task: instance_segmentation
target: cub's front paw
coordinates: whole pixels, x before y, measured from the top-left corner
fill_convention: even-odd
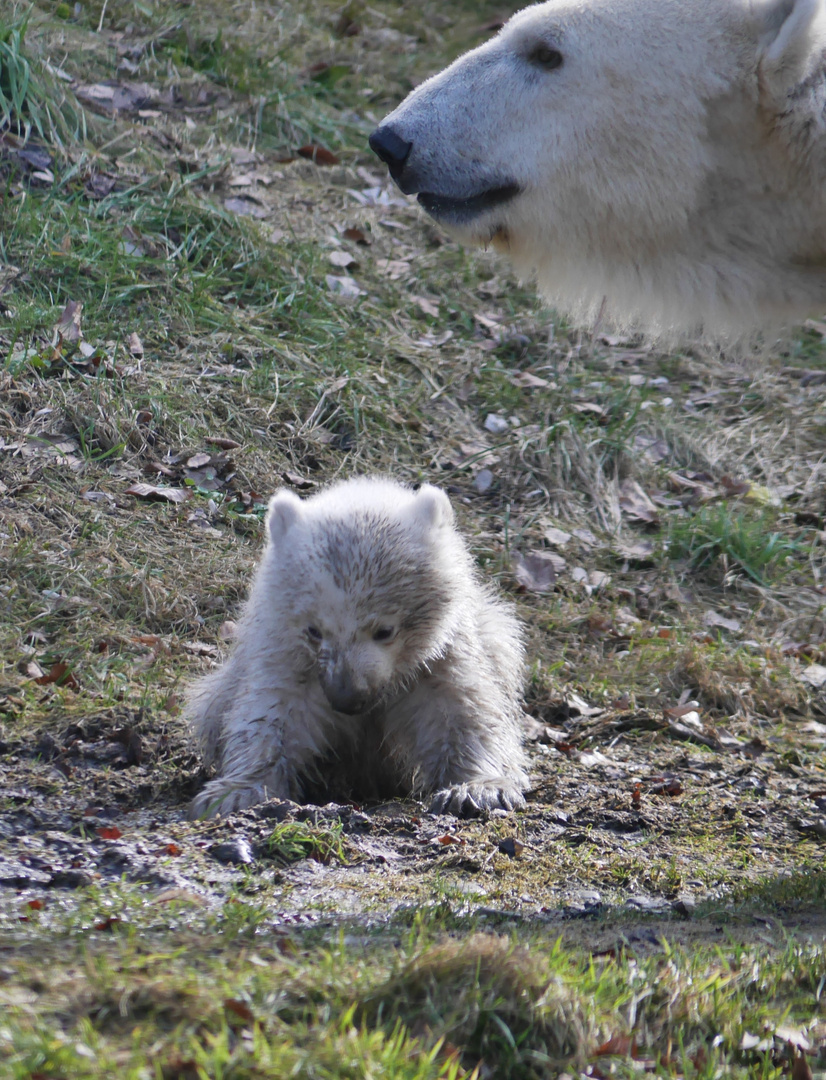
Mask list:
[[[514,810],[525,806],[525,800],[520,790],[511,784],[503,783],[461,783],[436,792],[430,806],[430,813],[450,814],[460,817],[474,817],[494,809]]]
[[[219,814],[225,815],[254,806],[265,801],[272,796],[274,792],[268,792],[263,784],[252,784],[234,783],[221,779],[217,779],[207,784],[204,788],[193,800],[190,806],[189,815],[192,820],[214,817]]]

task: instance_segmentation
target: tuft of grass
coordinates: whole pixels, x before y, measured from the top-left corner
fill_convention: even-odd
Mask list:
[[[371,1027],[394,1018],[409,1027],[439,1027],[450,1042],[461,1045],[472,1060],[482,1059],[497,1075],[519,1077],[532,1075],[532,1065],[542,1063],[544,1067],[581,1055],[583,1020],[560,979],[548,978],[547,966],[505,937],[475,932],[463,941],[448,940],[412,957],[363,998],[356,1015]]]
[[[327,864],[334,860],[343,863],[347,863],[342,826],[337,823],[323,827],[315,826],[307,822],[285,822],[276,826],[264,843],[264,849],[268,858],[282,865],[288,865],[303,859],[310,859],[323,864]]]
[[[27,48],[26,38],[28,16],[0,16],[0,128],[11,131],[27,143],[34,130],[43,141],[63,147],[69,141],[86,138],[85,114],[75,101],[69,97],[51,70]]]
[[[705,507],[693,516],[673,519],[669,533],[668,552],[671,559],[688,559],[696,571],[709,570],[719,565],[725,574],[734,569],[741,571],[757,584],[764,585],[772,572],[781,569],[788,560],[800,551],[800,545],[772,528],[774,521],[770,512],[753,513],[747,510],[735,510],[725,504]]]

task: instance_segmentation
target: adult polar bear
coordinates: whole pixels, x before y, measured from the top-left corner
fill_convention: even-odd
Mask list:
[[[535,276],[544,295],[563,311],[584,322],[598,318],[665,334],[704,331],[715,336],[739,335],[750,328],[784,323],[826,308],[826,0],[550,0],[518,12],[496,36],[417,88],[374,132],[369,141],[403,192],[416,195],[425,210],[460,240],[508,251],[521,275]]]

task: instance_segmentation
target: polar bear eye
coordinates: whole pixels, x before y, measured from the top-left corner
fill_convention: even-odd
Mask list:
[[[563,57],[560,51],[547,43],[542,42],[535,45],[528,54],[527,60],[533,64],[546,70],[553,70],[560,67],[563,62]]]
[[[318,643],[322,640],[323,636],[321,631],[316,627],[311,625],[307,629],[307,634],[311,641]]]
[[[395,632],[393,627],[380,627],[373,633],[373,640],[377,642],[389,642],[393,637]]]

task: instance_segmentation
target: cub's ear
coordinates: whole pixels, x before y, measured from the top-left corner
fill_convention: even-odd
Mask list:
[[[300,520],[303,515],[303,507],[301,499],[292,492],[286,489],[281,489],[271,498],[266,519],[266,525],[271,542],[277,543],[281,541],[291,527]]]
[[[413,503],[413,516],[416,522],[427,528],[434,529],[439,529],[452,526],[454,519],[453,509],[447,495],[441,490],[431,485],[424,485],[416,492]]]
[[[773,104],[782,107],[790,92],[810,75],[818,64],[822,63],[822,52],[824,44],[824,0],[769,0],[762,7],[760,52],[758,69],[761,96],[768,97]]]

